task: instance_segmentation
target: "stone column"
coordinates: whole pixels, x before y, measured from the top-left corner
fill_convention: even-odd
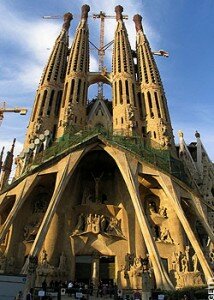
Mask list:
[[[96,256],[92,257],[92,279],[91,277],[92,283],[95,284],[93,285],[97,287],[99,282],[99,270],[100,260],[99,256]]]

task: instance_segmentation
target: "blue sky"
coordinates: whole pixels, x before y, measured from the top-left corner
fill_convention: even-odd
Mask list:
[[[194,134],[197,129],[201,134],[201,138],[211,159],[214,160],[214,137],[213,133],[214,125],[214,99],[213,94],[214,78],[213,74],[214,66],[213,50],[214,46],[214,0],[142,0],[122,0],[118,1],[110,0],[77,1],[65,0],[0,0],[0,102],[6,101],[9,107],[24,106],[29,109],[27,116],[21,116],[14,114],[6,114],[0,129],[0,147],[5,145],[8,150],[14,136],[17,137],[16,155],[21,151],[22,146],[36,91],[42,71],[47,61],[52,46],[61,28],[62,20],[42,20],[42,15],[63,15],[67,10],[78,16],[82,4],[86,3],[91,6],[91,13],[97,13],[101,10],[114,16],[114,7],[120,3],[124,8],[124,14],[129,14],[129,19],[126,23],[133,49],[135,45],[135,32],[132,16],[137,13],[142,14],[144,29],[153,50],[164,49],[170,53],[168,60],[157,56],[156,60],[160,71],[168,101],[172,124],[176,141],[178,130],[182,130],[187,144],[195,140]],[[98,45],[99,22],[90,19],[89,23],[90,29],[90,40]],[[106,43],[113,39],[115,24],[115,20],[107,20],[106,25]],[[98,69],[96,51],[91,51],[91,71]],[[72,22],[70,32],[71,40],[79,20],[77,16]],[[110,72],[111,51],[107,51],[105,62]],[[95,89],[91,88],[90,93],[91,97],[95,95]],[[109,88],[105,91],[109,95]]]

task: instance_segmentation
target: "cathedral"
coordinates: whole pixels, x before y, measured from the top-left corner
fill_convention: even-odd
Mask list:
[[[135,26],[136,36],[136,49],[131,49],[123,15],[123,7],[119,5],[115,7],[115,28],[112,55],[112,68],[109,72],[105,67],[99,72],[89,72],[90,60],[88,15],[90,7],[83,4],[80,21],[71,44],[69,46],[69,28],[73,17],[71,13],[65,13],[63,26],[56,40],[37,90],[22,152],[15,159],[16,171],[12,182],[8,182],[13,162],[14,143],[3,162],[3,151],[0,156],[0,272],[4,274],[27,274],[28,286],[39,286],[43,280],[75,280],[98,285],[99,281],[116,283],[121,289],[141,289],[145,291],[153,289],[170,290],[192,286],[201,288],[213,276],[214,252],[213,244],[214,214],[214,168],[197,131],[195,135],[196,140],[189,145],[185,143],[183,132],[179,132],[179,145],[175,144],[170,117],[163,85],[149,42],[143,30],[141,14],[133,16],[133,33]],[[106,84],[112,88],[112,100],[107,99],[100,95],[91,101],[87,100],[89,86],[99,83]]]

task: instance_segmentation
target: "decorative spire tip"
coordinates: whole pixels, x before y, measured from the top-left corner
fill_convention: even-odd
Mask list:
[[[64,15],[64,19],[63,28],[68,31],[69,27],[70,27],[70,23],[73,18],[73,15],[69,12],[65,14]]]
[[[200,133],[197,131],[196,130],[195,136],[196,138],[200,138]]]
[[[136,14],[135,16],[134,14],[133,20],[135,24],[136,31],[138,32],[139,31],[143,31],[142,22],[142,16],[138,14]]]
[[[87,19],[88,17],[88,13],[90,10],[90,6],[86,4],[82,6],[82,11],[81,18],[83,19]]]
[[[120,5],[119,5],[115,7],[116,17],[117,22],[119,20],[123,20],[122,11],[123,13],[123,7]]]

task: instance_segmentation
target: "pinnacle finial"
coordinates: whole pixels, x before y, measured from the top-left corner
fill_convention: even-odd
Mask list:
[[[82,11],[81,18],[83,19],[87,19],[88,17],[88,13],[90,10],[90,6],[86,4],[82,6]]]
[[[9,152],[13,153],[15,146],[16,139],[15,137],[12,144],[11,151]]]
[[[0,154],[0,163],[3,157],[5,147],[3,145],[2,150]]]
[[[198,138],[200,138],[200,134],[197,130],[195,133],[195,137]]]
[[[69,12],[65,14],[64,15],[64,19],[63,28],[68,31],[69,27],[70,27],[70,23],[73,18],[73,15]]]
[[[124,18],[122,17],[123,7],[120,5],[119,5],[115,7],[116,17],[117,22],[118,20],[122,20]]]
[[[185,137],[184,136],[183,132],[180,130],[178,132],[178,136],[181,138]]]
[[[141,30],[142,31],[143,31],[142,22],[142,16],[138,14],[136,14],[135,16],[134,14],[133,20],[135,24],[135,27],[137,32]]]

